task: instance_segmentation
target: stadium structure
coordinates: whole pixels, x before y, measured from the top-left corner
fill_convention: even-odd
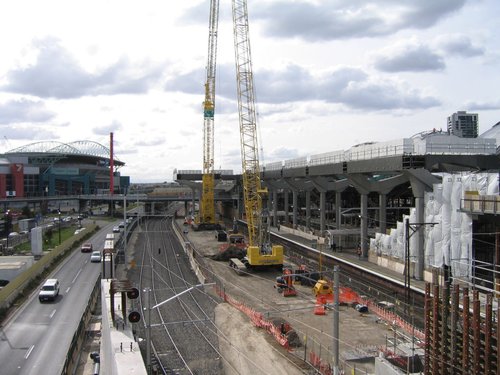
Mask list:
[[[10,150],[0,155],[0,199],[9,197],[24,198],[49,196],[91,194],[99,194],[111,192],[118,193],[126,190],[130,184],[130,178],[126,176],[121,176],[118,169],[126,164],[112,156],[112,145],[108,148],[96,142],[87,140],[82,140],[69,143],[50,141],[36,142]],[[112,184],[113,189],[109,189]]]

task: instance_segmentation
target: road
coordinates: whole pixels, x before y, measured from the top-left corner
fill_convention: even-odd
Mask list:
[[[90,262],[90,254],[81,252],[77,249],[67,258],[63,262],[48,278],[58,278],[60,283],[60,294],[56,301],[42,304],[38,299],[38,290],[32,293],[18,310],[0,330],[0,359],[1,367],[0,371],[1,375],[50,374],[61,374],[71,342],[73,335],[79,324],[91,293],[100,274],[100,264]],[[114,223],[105,226],[89,241],[93,243],[94,248],[102,250],[106,233],[110,232]]]

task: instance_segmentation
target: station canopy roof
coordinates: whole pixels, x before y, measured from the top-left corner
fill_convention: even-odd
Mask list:
[[[36,142],[16,148],[6,152],[6,155],[11,154],[54,154],[63,155],[86,156],[108,159],[110,158],[110,149],[97,142],[85,140],[68,143],[64,143],[56,141],[46,141]],[[124,164],[117,159],[115,154],[114,161],[120,164]]]

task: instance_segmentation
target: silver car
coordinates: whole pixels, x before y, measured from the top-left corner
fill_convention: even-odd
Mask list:
[[[90,260],[92,262],[101,262],[101,252],[99,251],[93,251],[91,255]]]

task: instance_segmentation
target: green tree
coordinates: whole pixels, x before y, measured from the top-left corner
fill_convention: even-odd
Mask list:
[[[49,228],[45,233],[45,242],[50,243],[48,242],[52,242],[53,232],[52,228]]]
[[[22,213],[21,213],[23,217],[28,218],[34,217],[33,216],[33,214],[28,205],[27,205],[22,208]]]

